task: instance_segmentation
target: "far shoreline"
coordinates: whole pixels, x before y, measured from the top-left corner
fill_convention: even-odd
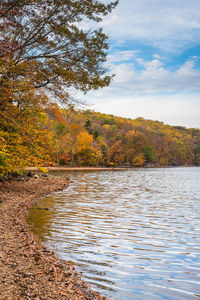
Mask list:
[[[95,170],[99,171],[110,170],[118,170],[133,169],[130,167],[77,167],[59,166],[56,166],[52,167],[42,167],[41,169],[43,168],[49,170],[47,171],[52,171],[56,170],[61,171],[88,171],[92,170],[97,171]],[[41,170],[39,169],[41,168],[36,167],[27,167],[26,170],[31,171]]]
[[[198,167],[200,166],[189,165],[183,166],[185,165],[179,166],[170,166],[152,165],[144,166],[137,167],[131,166],[111,167],[113,166],[107,167],[88,167],[86,166],[82,167],[78,167],[60,166],[34,167],[26,167],[26,170],[29,171],[39,171],[43,169],[45,169],[49,171],[121,171],[128,170],[147,169],[154,169],[167,168],[165,169],[172,168],[179,168],[194,167]]]

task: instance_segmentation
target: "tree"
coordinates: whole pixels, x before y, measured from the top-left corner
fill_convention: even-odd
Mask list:
[[[198,145],[194,148],[194,152],[195,156],[194,161],[195,165],[198,165],[199,167],[200,163],[200,144]]]
[[[146,162],[153,162],[155,157],[155,153],[153,147],[149,145],[148,145],[144,147],[144,155]]]
[[[133,158],[132,162],[133,166],[138,166],[136,167],[143,166],[144,165],[146,161],[143,153],[141,153],[137,155]]]
[[[117,5],[118,0],[106,5],[95,0],[3,0],[0,3],[0,135],[0,163],[6,172],[10,172],[31,162],[39,164],[51,161],[48,148],[42,141],[42,137],[45,141],[52,138],[51,129],[47,135],[43,134],[46,129],[41,122],[41,115],[49,102],[59,100],[68,104],[71,99],[69,89],[76,89],[85,92],[91,89],[96,89],[109,85],[112,76],[106,75],[106,70],[102,65],[106,59],[106,52],[108,48],[107,37],[103,32],[102,28],[96,29],[83,29],[83,23],[87,22],[93,27],[95,23],[100,22],[102,17],[106,15]],[[60,124],[57,130],[61,135],[65,130],[65,124],[59,120]],[[46,145],[51,145],[54,154],[54,144],[47,141]],[[16,159],[11,159],[11,153],[17,153]],[[34,143],[30,142],[31,133],[35,137]],[[43,153],[44,159],[39,155]],[[33,132],[37,132],[37,137]],[[27,126],[28,130],[24,130]]]
[[[108,162],[110,163],[119,164],[117,165],[122,165],[124,161],[124,151],[121,140],[117,141],[110,147],[110,148],[108,152]]]
[[[51,125],[45,113],[37,107],[29,109],[28,107],[23,109],[15,106],[11,103],[9,108],[2,112],[0,122],[0,175],[4,175],[15,172],[19,172],[25,168],[23,167],[36,165],[41,166],[45,164],[53,164],[55,161],[56,147],[57,147],[53,131],[51,129]],[[29,92],[28,96],[30,100],[31,95]]]
[[[102,136],[98,136],[96,140],[96,142],[100,149],[102,154],[102,163],[105,163],[103,164],[107,163],[107,158],[108,146],[104,137]]]
[[[75,123],[71,123],[67,128],[68,130],[68,134],[64,135],[63,136],[59,138],[59,154],[58,152],[59,158],[59,162],[62,164],[67,164],[70,162],[71,165],[75,164],[74,163],[74,156],[76,152],[76,148],[77,138],[80,133],[84,130],[82,126],[79,124]]]
[[[100,149],[98,149],[97,144],[95,148],[95,146],[93,138],[94,137],[87,132],[88,131],[83,131],[77,136],[76,149],[76,158],[78,162],[79,165],[92,165],[90,166],[98,165],[98,164],[102,159],[102,154]]]
[[[126,163],[131,164],[132,164],[132,162],[135,158],[138,154],[139,155],[144,152],[144,150],[146,143],[146,137],[144,134],[137,130],[130,130],[125,134],[124,141],[124,149],[125,153]]]
[[[94,25],[102,20],[102,16],[106,15],[117,5],[118,0],[106,5],[96,0],[19,0],[2,0],[0,15],[1,25],[0,40],[4,42],[0,57],[5,57],[7,54],[12,55],[12,70],[5,71],[1,78],[1,86],[3,83],[3,78],[8,77],[11,79],[22,78],[26,78],[33,83],[35,88],[41,89],[42,88],[53,94],[54,98],[58,98],[63,101],[69,101],[69,88],[74,88],[86,92],[91,89],[97,89],[109,85],[112,76],[105,75],[106,70],[102,67],[102,63],[106,61],[106,52],[108,48],[107,37],[103,32],[102,28],[95,29],[91,29]],[[91,24],[91,28],[83,29],[85,21]],[[20,67],[26,63],[26,68]],[[22,69],[19,76],[18,69]]]

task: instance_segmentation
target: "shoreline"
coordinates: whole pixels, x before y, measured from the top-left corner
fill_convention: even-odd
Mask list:
[[[133,167],[129,166],[115,167],[77,167],[61,166],[43,167],[41,168],[44,168],[49,171],[118,171],[136,169],[151,169],[151,168],[155,169],[166,168],[166,169],[173,168],[179,168],[196,167],[200,167],[200,166],[189,165],[187,166],[165,166],[151,165],[149,166]],[[40,171],[38,167],[27,167],[26,170],[29,171]]]
[[[31,232],[26,221],[29,209],[41,198],[68,187],[68,182],[65,178],[48,176],[44,177],[40,176],[39,179],[26,177],[22,180],[18,179],[9,181],[0,182],[0,211],[1,215],[0,222],[0,268],[1,272],[0,281],[0,299],[34,299],[38,300],[43,299],[61,299],[76,300],[81,299],[86,300],[105,299],[91,288],[82,280],[72,264],[61,260],[51,251],[46,248],[36,235]]]
[[[129,168],[130,167],[77,167],[59,166],[55,166],[53,167],[42,167],[50,171],[83,171],[98,171],[112,170],[110,171],[117,170],[125,170]],[[26,170],[29,171],[35,171],[40,170],[36,167],[27,167]]]

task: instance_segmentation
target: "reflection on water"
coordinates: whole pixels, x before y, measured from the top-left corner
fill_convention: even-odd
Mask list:
[[[195,299],[200,297],[200,223],[199,219],[200,211],[200,168],[177,168],[175,169],[135,169],[120,171],[100,171],[70,172],[72,182],[67,190],[55,194],[42,200],[30,213],[29,221],[34,232],[38,233],[48,246],[53,249],[62,258],[75,262],[84,279],[109,299]]]

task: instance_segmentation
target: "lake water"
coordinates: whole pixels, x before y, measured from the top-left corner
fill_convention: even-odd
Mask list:
[[[125,300],[136,299],[199,299],[200,293],[200,168],[161,168],[159,169],[133,169],[121,171],[83,171],[59,172],[60,175],[70,176],[72,181],[68,189],[41,200],[34,209],[30,211],[29,223],[33,231],[38,234],[48,247],[54,251],[61,258],[75,263],[84,280],[109,299],[121,299]],[[44,210],[40,208],[49,208],[49,210]]]

